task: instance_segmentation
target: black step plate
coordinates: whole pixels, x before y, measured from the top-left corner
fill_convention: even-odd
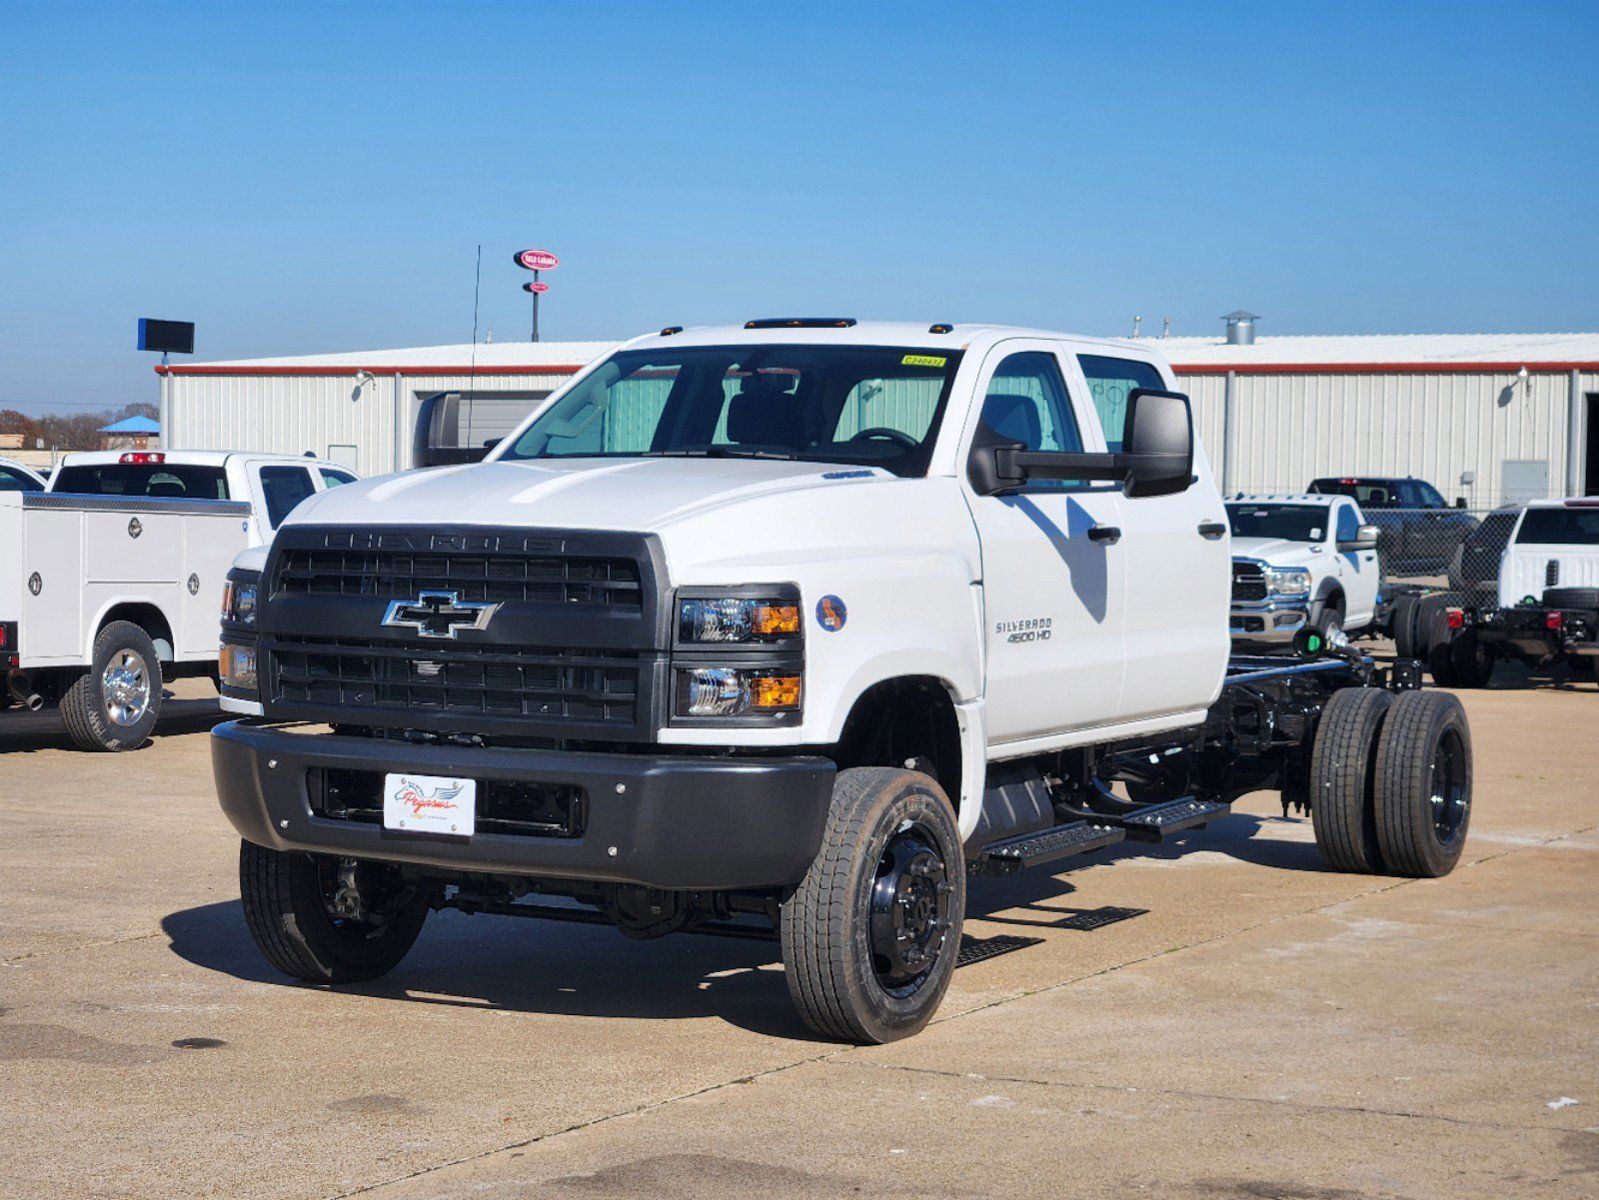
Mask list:
[[[1056,827],[1042,832],[1007,840],[987,847],[978,862],[978,868],[989,873],[1003,874],[1073,855],[1103,848],[1123,841],[1129,834],[1115,825],[1092,823],[1084,821]]]
[[[1188,798],[1184,798],[1137,810],[1112,819],[1124,828],[1128,839],[1145,842],[1159,842],[1167,835],[1207,823],[1230,812],[1230,805]]]

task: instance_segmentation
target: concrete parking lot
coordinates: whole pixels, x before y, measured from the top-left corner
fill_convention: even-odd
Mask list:
[[[1514,677],[1493,691],[1464,694],[1476,741],[1477,797],[1466,859],[1450,878],[1420,883],[1323,871],[1308,823],[1255,796],[1232,818],[1151,854],[1109,853],[1085,868],[974,886],[968,936],[1038,939],[1024,948],[962,968],[935,1025],[911,1041],[866,1050],[815,1041],[791,1012],[774,945],[687,935],[643,944],[604,928],[437,914],[403,967],[380,983],[327,991],[291,984],[259,959],[245,932],[235,889],[237,842],[212,798],[205,715],[181,714],[145,749],[115,757],[75,753],[42,721],[0,728],[0,1197],[489,1197],[920,1196],[1467,1197],[1592,1197],[1599,1192],[1599,697],[1594,683]]]

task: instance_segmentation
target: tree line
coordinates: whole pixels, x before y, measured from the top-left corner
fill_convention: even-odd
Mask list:
[[[44,448],[64,451],[98,449],[100,444],[99,429],[134,415],[159,420],[159,406],[149,402],[133,402],[114,409],[108,409],[95,413],[77,413],[66,416],[51,415],[32,417],[14,409],[0,409],[0,434],[22,433],[24,447],[33,450],[42,439]]]

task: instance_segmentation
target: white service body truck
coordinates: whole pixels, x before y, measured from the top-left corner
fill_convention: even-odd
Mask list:
[[[1156,841],[1221,817],[1237,794],[1269,786],[1314,811],[1325,857],[1340,868],[1438,875],[1459,857],[1470,796],[1470,735],[1452,698],[1413,690],[1416,672],[1386,677],[1354,653],[1264,660],[1230,659],[1227,515],[1169,367],[1148,343],[1098,341],[1027,329],[777,318],[723,329],[667,329],[621,346],[556,392],[481,463],[379,478],[312,499],[232,572],[224,630],[224,704],[249,716],[212,732],[219,803],[241,835],[241,889],[248,928],[267,959],[291,976],[325,983],[375,977],[401,961],[431,909],[612,922],[635,937],[686,929],[780,939],[791,994],[804,1020],[827,1036],[877,1042],[914,1033],[932,1016],[958,960],[968,876],[1007,872],[1132,840]]]
[[[57,701],[70,737],[82,749],[120,750],[142,744],[158,719],[163,682],[184,675],[211,675],[216,671],[219,624],[215,599],[236,556],[249,545],[261,545],[300,500],[356,478],[337,463],[240,453],[132,451],[72,454],[64,458],[45,491],[0,492],[0,668],[5,685],[0,704],[36,710]]]
[[[1314,629],[1324,641],[1364,632],[1375,622],[1381,585],[1377,526],[1367,524],[1357,503],[1346,495],[1238,495],[1227,500],[1233,558],[1231,629],[1234,640],[1248,646],[1288,646],[1303,629]]]

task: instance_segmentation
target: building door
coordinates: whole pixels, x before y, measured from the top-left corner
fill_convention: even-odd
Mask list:
[[[1502,465],[1502,504],[1518,504],[1533,500],[1548,499],[1551,494],[1549,487],[1549,464],[1547,460],[1505,460]]]
[[[1583,470],[1583,495],[1599,495],[1599,393],[1587,393],[1586,398],[1586,452]]]

